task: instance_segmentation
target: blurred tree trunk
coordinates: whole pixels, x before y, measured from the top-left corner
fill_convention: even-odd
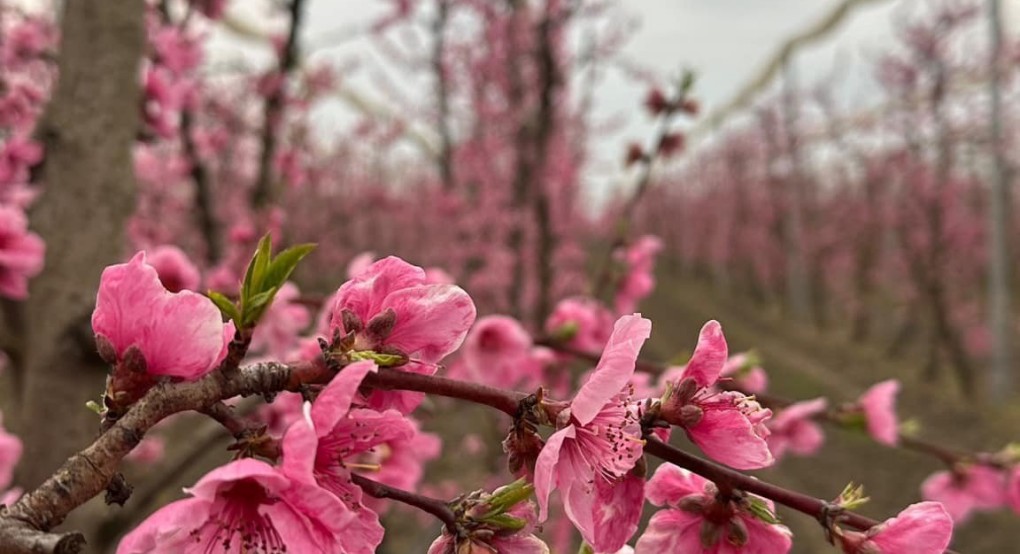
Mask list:
[[[801,322],[808,321],[813,313],[812,304],[813,295],[811,291],[812,281],[805,251],[804,229],[805,185],[799,153],[799,141],[797,125],[798,116],[795,77],[792,54],[788,54],[783,63],[783,76],[782,111],[786,136],[787,153],[790,165],[789,177],[786,186],[786,208],[783,222],[784,242],[786,253],[786,292],[788,307],[793,318]]]
[[[46,157],[40,173],[44,192],[34,207],[30,222],[47,243],[45,271],[32,282],[29,300],[23,305],[25,355],[19,371],[23,381],[20,429],[26,447],[18,481],[23,487],[32,488],[53,472],[69,455],[86,445],[98,431],[98,418],[84,407],[87,400],[100,400],[106,369],[96,353],[89,321],[102,268],[122,259],[126,221],[134,209],[135,191],[131,149],[138,131],[140,98],[139,67],[144,42],[143,1],[76,0],[66,3],[61,25],[62,42],[58,58],[59,82],[36,133],[45,145]]]
[[[993,337],[992,360],[987,384],[990,397],[993,401],[1001,403],[1011,395],[1013,386],[1012,350],[1013,328],[1011,319],[1010,254],[1009,233],[1011,228],[1010,215],[1010,172],[1005,155],[1003,120],[1001,100],[1002,37],[1001,6],[999,0],[988,0],[988,16],[991,49],[989,62],[990,140],[994,163],[989,202],[990,249],[989,286],[990,326]]]

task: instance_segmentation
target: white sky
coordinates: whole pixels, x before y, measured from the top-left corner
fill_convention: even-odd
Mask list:
[[[625,55],[664,76],[675,75],[680,67],[689,66],[700,72],[696,93],[707,111],[729,99],[773,54],[785,38],[809,26],[840,3],[836,0],[630,0],[621,3],[641,24],[624,50]],[[892,13],[916,8],[932,0],[886,0],[858,9],[846,24],[821,44],[800,52],[795,63],[797,79],[805,86],[836,78],[842,100],[857,105],[868,105],[877,92],[871,80],[873,62],[892,47]],[[607,72],[596,94],[596,117],[623,119],[619,133],[595,138],[596,161],[589,169],[594,202],[602,198],[608,189],[623,181],[618,164],[627,141],[651,139],[652,123],[640,108],[646,87],[614,71]],[[313,59],[328,58],[339,64],[360,58],[359,68],[342,75],[356,90],[385,105],[388,98],[378,93],[379,75],[385,76],[401,94],[432,94],[426,74],[416,81],[392,70],[368,39],[356,38],[314,53]],[[336,35],[350,35],[389,9],[389,2],[361,0],[309,0],[303,39],[310,52],[315,45],[336,44]],[[244,57],[250,61],[268,60],[249,47],[219,34],[214,42],[212,57],[220,62]],[[336,101],[320,111],[317,123],[326,137],[351,124],[350,108]],[[234,0],[231,11],[252,21],[264,20],[264,0]],[[1020,0],[1003,0],[1008,21],[1020,20]],[[402,38],[398,32],[392,35],[397,42]]]

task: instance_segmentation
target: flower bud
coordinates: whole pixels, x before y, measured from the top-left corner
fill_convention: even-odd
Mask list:
[[[667,99],[662,91],[658,88],[653,88],[648,93],[644,102],[645,107],[652,116],[657,116],[662,113],[667,111],[670,107],[670,103]]]
[[[625,167],[629,167],[645,159],[645,154],[641,146],[635,143],[631,143],[628,147],[625,159]]]

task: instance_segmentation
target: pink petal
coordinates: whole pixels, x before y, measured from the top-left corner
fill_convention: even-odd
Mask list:
[[[173,502],[160,509],[148,517],[137,527],[122,538],[116,550],[116,554],[174,554],[185,552],[185,547],[194,541],[190,534],[191,530],[200,528],[209,518],[209,502],[193,498]]]
[[[262,461],[250,458],[243,458],[219,467],[209,472],[192,487],[184,490],[196,498],[208,501],[214,501],[220,487],[224,484],[245,479],[252,479],[271,491],[284,491],[290,486],[290,480],[272,466]]]
[[[652,516],[646,529],[635,545],[635,554],[694,553],[704,552],[700,537],[700,530],[703,519],[695,514],[675,509],[667,509],[659,511]]]
[[[119,355],[137,341],[138,330],[148,326],[151,317],[149,311],[154,303],[162,303],[166,292],[159,280],[155,269],[145,264],[145,253],[139,252],[126,264],[117,264],[105,268],[101,276],[96,305],[92,317],[92,326],[95,333],[102,335],[113,345]]]
[[[895,407],[896,396],[900,388],[900,384],[897,380],[893,379],[875,384],[862,395],[859,402],[865,414],[867,426],[869,433],[877,442],[891,446],[898,444],[898,422]]]
[[[745,554],[786,554],[792,547],[792,536],[788,528],[784,526],[766,523],[755,517],[743,514],[738,516],[745,525],[748,536],[747,543],[741,548],[734,548],[734,553]]]
[[[160,280],[169,292],[177,292],[183,290],[197,290],[201,280],[199,270],[181,249],[172,245],[162,245],[147,252],[147,263],[155,268]]]
[[[696,348],[682,375],[682,379],[691,378],[698,384],[699,388],[706,388],[714,384],[718,379],[727,360],[728,351],[726,341],[720,324],[713,320],[706,323],[701,330]]]
[[[292,479],[315,483],[314,470],[319,440],[315,429],[307,419],[301,416],[287,430],[282,439],[282,448],[283,458],[281,466],[283,473]]]
[[[669,463],[663,463],[656,471],[652,478],[648,480],[645,489],[646,496],[649,502],[657,506],[674,505],[686,496],[704,494],[705,488],[709,481],[694,473]]]
[[[369,361],[359,361],[344,367],[330,382],[319,395],[313,404],[311,413],[312,423],[317,435],[321,437],[330,434],[341,418],[346,416],[359,387],[366,375],[377,371],[376,363]]]
[[[895,517],[881,524],[878,531],[871,539],[881,550],[882,554],[897,554],[901,553],[918,554],[942,554],[948,546],[952,537],[953,521],[942,505],[936,502],[921,502],[909,506]]]
[[[425,271],[398,258],[391,256],[373,263],[362,270],[355,276],[340,287],[334,298],[332,310],[332,326],[337,327],[341,325],[340,312],[345,308],[355,312],[366,324],[369,318],[383,310],[382,305],[387,295],[397,290],[425,284]]]
[[[746,470],[767,467],[774,463],[774,459],[764,438],[756,433],[755,425],[739,409],[705,409],[701,420],[695,425],[686,429],[689,437],[696,444],[712,459],[738,469]]]
[[[464,290],[454,285],[426,285],[402,289],[391,294],[385,299],[382,309],[393,308],[397,315],[396,324],[391,334],[385,339],[385,343],[398,348],[410,356],[427,363],[436,363],[459,347],[475,319],[476,311],[474,303]]]
[[[560,456],[564,441],[575,438],[575,428],[571,425],[552,434],[546,442],[536,460],[534,480],[535,494],[539,509],[539,521],[545,521],[548,516],[548,499],[551,492],[557,485],[557,467],[560,461]]]
[[[593,519],[596,539],[591,543],[597,552],[617,552],[633,536],[637,529],[641,517],[644,500],[644,478],[628,474],[614,483],[602,479],[597,479],[595,502],[593,508]]]
[[[581,388],[571,404],[571,414],[582,426],[590,423],[606,404],[628,384],[634,371],[639,352],[644,342],[650,336],[651,322],[637,314],[621,317],[615,324],[613,332],[591,377]]]
[[[231,334],[226,333],[219,309],[206,297],[190,291],[183,291],[173,295],[160,305],[150,305],[152,324],[148,333],[141,333],[138,345],[146,359],[148,372],[157,375],[167,375],[191,380],[200,377],[212,369],[224,359]]]

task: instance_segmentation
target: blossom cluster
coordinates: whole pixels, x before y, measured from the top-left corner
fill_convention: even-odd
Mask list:
[[[322,390],[281,396],[262,411],[267,434],[247,456],[215,469],[186,491],[189,496],[159,509],[120,542],[119,553],[232,551],[372,553],[383,540],[382,509],[364,483],[414,490],[422,474],[422,463],[439,452],[438,440],[412,418],[424,394],[367,386],[379,371],[434,375],[446,357],[457,354],[447,373],[455,378],[500,387],[541,387],[559,355],[536,344],[521,323],[506,316],[477,317],[472,299],[455,284],[433,282],[424,270],[393,256],[351,268],[351,278],[331,296],[314,331],[319,343],[294,337],[289,355],[315,363],[335,364],[337,373]],[[539,535],[544,523],[554,525],[556,505],[595,552],[619,552],[636,536],[635,552],[788,552],[791,533],[777,521],[771,501],[736,490],[721,491],[716,483],[667,463],[648,479],[644,447],[647,438],[669,439],[669,429],[652,424],[657,421],[680,428],[708,457],[738,470],[767,467],[786,451],[806,453],[820,446],[821,438],[810,418],[826,408],[823,400],[788,406],[775,417],[752,396],[723,386],[731,381],[764,388],[766,378],[749,353],[730,357],[720,323],[705,323],[689,363],[665,372],[654,387],[636,371],[640,349],[651,333],[651,322],[637,314],[620,316],[605,329],[607,309],[591,299],[567,299],[554,312],[545,328],[561,332],[560,340],[597,350],[598,361],[569,401],[540,398],[512,427],[504,446],[526,488],[523,496],[499,490],[455,501],[457,526],[447,525],[429,552],[487,551],[525,554],[549,552]],[[109,267],[102,276],[93,322],[99,351],[113,367],[107,393],[107,409],[134,402],[160,381],[196,381],[218,370],[239,331],[233,321],[224,322],[214,302],[187,289],[171,291],[168,284],[188,279],[180,264],[166,263],[162,272],[140,252],[126,263]],[[952,522],[938,504],[919,504],[881,526],[862,533],[833,526],[837,542],[846,553],[900,552],[889,546],[910,539],[923,519],[932,547],[917,552],[936,554],[948,541]],[[895,421],[887,383],[868,393],[849,413],[863,415],[881,437]],[[284,308],[264,312],[265,342],[295,334],[310,323],[306,313],[297,318],[290,307],[293,292],[280,297]],[[639,535],[639,522],[646,501],[662,508]],[[535,430],[540,423],[555,429],[545,440]],[[279,339],[269,355],[289,344]]]

